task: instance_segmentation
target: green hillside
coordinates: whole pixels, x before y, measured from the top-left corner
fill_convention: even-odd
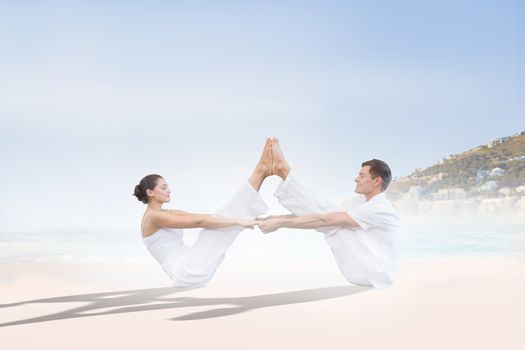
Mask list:
[[[408,176],[397,180],[391,184],[388,191],[389,197],[396,199],[408,191],[411,186],[418,185],[422,187],[422,194],[423,198],[443,188],[462,188],[468,193],[475,193],[486,181],[497,181],[497,188],[507,187],[514,188],[525,184],[525,132],[510,137],[500,138],[486,145],[480,146],[457,155],[452,155],[438,163],[427,168],[419,170]],[[498,167],[503,170],[504,174],[496,177],[482,176],[485,172],[489,172]]]

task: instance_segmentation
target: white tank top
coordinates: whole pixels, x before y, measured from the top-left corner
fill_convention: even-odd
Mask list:
[[[186,247],[183,240],[183,230],[174,228],[161,228],[154,233],[146,237],[141,233],[145,246],[150,253],[165,270],[170,267],[175,259],[186,251]]]

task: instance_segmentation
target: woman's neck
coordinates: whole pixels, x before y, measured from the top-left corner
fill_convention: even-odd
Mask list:
[[[148,202],[147,210],[158,210],[162,209],[162,203],[156,202],[150,202],[149,204]]]

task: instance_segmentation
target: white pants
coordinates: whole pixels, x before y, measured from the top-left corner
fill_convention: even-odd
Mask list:
[[[366,266],[368,257],[359,240],[354,231],[331,226],[333,227],[322,227],[315,230],[325,234],[324,238],[330,247],[334,256],[336,262],[344,277],[350,282],[357,285],[372,286]],[[346,211],[341,204],[330,202],[306,188],[296,179],[295,175],[292,170],[288,175],[285,181],[280,184],[275,193],[281,205],[297,216],[302,216],[317,213],[324,213],[341,212]]]
[[[173,281],[173,285],[177,287],[198,287],[204,285],[212,279],[215,273],[217,268],[223,260],[226,252],[243,228],[239,226],[214,229],[204,229],[200,232],[197,241],[189,248],[185,248],[184,252],[176,257],[175,261],[170,266],[168,273]],[[268,212],[268,207],[264,202],[257,191],[248,183],[244,183],[228,202],[217,211],[213,216],[218,217],[245,219],[253,219]]]

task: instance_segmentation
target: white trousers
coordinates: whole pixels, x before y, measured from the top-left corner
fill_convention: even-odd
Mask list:
[[[342,274],[349,282],[357,285],[372,286],[366,264],[369,258],[367,254],[354,231],[337,227],[322,227],[315,230],[325,234],[324,239],[330,247],[336,262]],[[280,204],[296,216],[302,216],[317,213],[329,213],[346,211],[341,204],[331,202],[304,187],[297,179],[294,172],[291,171],[284,182],[281,183],[274,194],[278,199]]]
[[[224,259],[226,252],[243,228],[239,226],[214,229],[204,229],[200,232],[197,241],[189,248],[184,248],[185,251],[181,252],[170,265],[168,273],[173,281],[173,285],[177,287],[198,287],[204,285],[212,279],[215,273],[217,268]],[[266,213],[269,209],[258,193],[247,181],[238,190],[229,201],[218,210],[213,216],[218,217],[245,219],[250,220]]]

